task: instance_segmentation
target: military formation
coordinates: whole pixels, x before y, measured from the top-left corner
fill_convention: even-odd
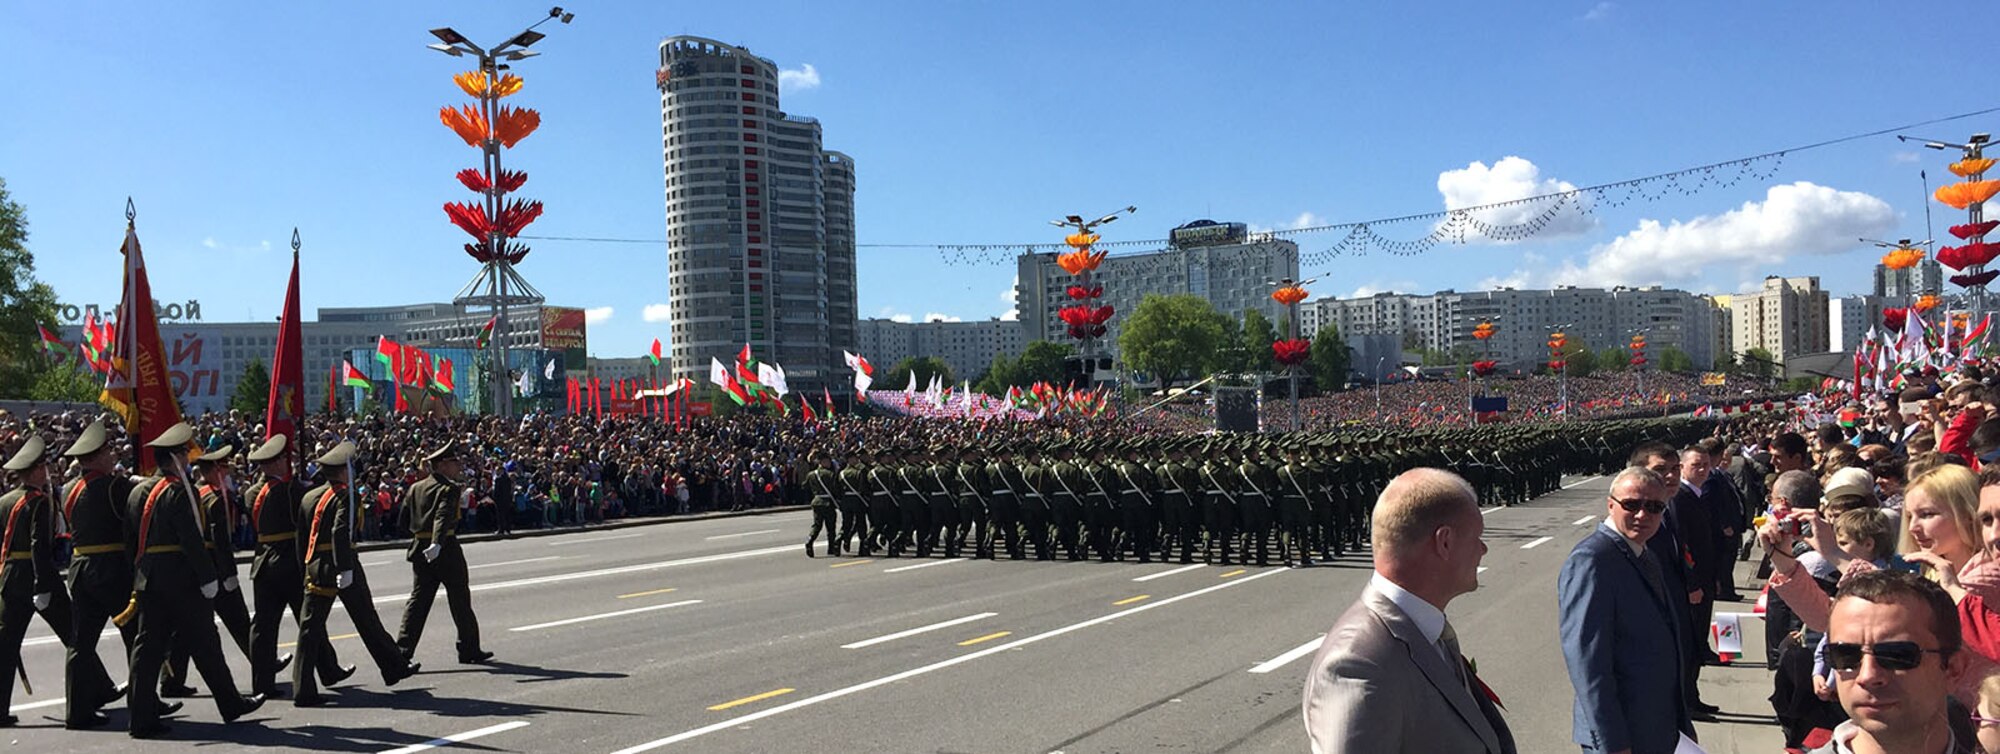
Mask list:
[[[226,724],[286,695],[276,680],[289,666],[293,704],[312,708],[329,702],[320,689],[347,681],[358,669],[340,663],[327,635],[327,620],[339,600],[387,686],[393,686],[422,669],[413,659],[432,600],[444,588],[458,629],[457,653],[462,663],[486,663],[494,656],[481,648],[458,534],[463,464],[451,443],[427,455],[432,474],[411,488],[403,507],[419,535],[407,554],[417,581],[404,610],[401,635],[390,635],[377,613],[354,543],[357,505],[351,486],[357,460],[353,443],[340,442],[311,460],[318,485],[308,489],[286,435],[274,436],[246,454],[258,477],[239,491],[230,479],[228,461],[238,450],[223,443],[196,446],[192,428],[177,423],[137,448],[157,471],[143,478],[124,475],[103,422],[92,424],[58,457],[41,436],[30,436],[4,465],[10,489],[0,500],[0,708],[9,708],[16,680],[33,693],[19,659],[25,631],[38,614],[66,647],[64,727],[97,729],[111,722],[103,710],[123,698],[133,738],[156,738],[170,732],[163,720],[182,709],[178,698],[197,695],[188,668],[200,675]],[[112,680],[97,650],[106,622],[116,626],[129,662],[127,683]],[[224,654],[218,622],[250,662],[250,691],[241,691]],[[245,584],[233,546],[240,515],[256,531]],[[297,626],[297,657],[279,654],[279,628],[287,610]],[[74,477],[58,486],[53,466],[68,462]],[[19,724],[16,715],[4,714],[0,728]],[[67,553],[58,534],[68,532]]]
[[[822,537],[829,555],[1014,559],[1203,563],[1305,566],[1342,556],[1367,542],[1373,502],[1383,485],[1407,468],[1451,468],[1472,483],[1483,504],[1514,505],[1558,488],[1562,474],[1598,472],[1617,463],[1617,451],[1641,439],[1698,435],[1708,426],[1689,420],[1652,419],[1442,429],[1266,435],[1190,435],[1129,440],[1083,438],[1040,444],[977,444],[955,447],[885,447],[842,456],[814,455],[805,482],[814,514],[805,552],[814,557]]]

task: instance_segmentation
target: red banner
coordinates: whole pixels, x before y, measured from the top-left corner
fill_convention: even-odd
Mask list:
[[[692,416],[711,416],[713,412],[713,403],[705,401],[696,401],[689,404],[688,409],[688,414]]]

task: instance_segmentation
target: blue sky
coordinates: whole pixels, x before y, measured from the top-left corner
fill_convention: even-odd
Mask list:
[[[573,25],[546,25],[541,57],[517,65],[527,87],[512,103],[541,110],[544,126],[506,157],[531,177],[519,195],[547,202],[533,235],[664,238],[658,100],[652,77],[660,38],[687,33],[743,44],[790,70],[783,108],[822,120],[827,146],[855,158],[860,243],[1040,243],[1059,239],[1048,218],[1138,205],[1138,214],[1107,228],[1107,240],[1161,238],[1171,226],[1204,217],[1276,228],[1394,216],[1628,178],[2000,105],[1961,73],[1991,69],[1991,55],[1955,61],[1956,19],[1990,16],[1984,2],[1655,3],[1545,0],[1536,3],[784,2],[572,4]],[[208,320],[274,317],[281,301],[291,228],[305,236],[305,307],[446,301],[476,270],[439,205],[470,197],[451,177],[478,157],[436,120],[437,108],[465,100],[449,80],[464,64],[426,49],[428,28],[449,25],[484,43],[499,41],[544,14],[549,4],[461,0],[417,3],[13,3],[0,30],[0,62],[11,72],[0,132],[0,176],[28,211],[39,273],[67,302],[115,302],[123,200],[132,195],[160,299],[201,299]],[[1920,168],[1937,184],[1948,157],[1883,137],[1790,155],[1772,180],[1569,216],[1530,242],[1445,246],[1413,259],[1380,254],[1307,267],[1318,294],[1514,285],[1662,283],[1704,291],[1735,291],[1767,274],[1818,275],[1835,293],[1863,291],[1878,252],[1853,237],[1926,237]],[[664,301],[665,246],[541,241],[521,269],[554,303],[600,310],[589,335],[595,355],[638,355],[667,328],[645,312]],[[999,317],[1010,308],[1011,260],[966,267],[924,250],[862,248],[859,273],[863,316]],[[2000,129],[1999,113],[1917,130],[1939,138]],[[1299,237],[1306,253],[1337,243],[1338,233]],[[1385,237],[1420,237],[1427,225],[1378,227]],[[1961,215],[1935,204],[1937,233]]]

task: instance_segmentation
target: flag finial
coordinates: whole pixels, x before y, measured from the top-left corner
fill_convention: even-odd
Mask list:
[[[128,196],[125,210],[125,214],[128,224],[133,223],[136,217],[136,209],[132,198]]]
[[[294,253],[297,254],[301,247],[301,241],[299,232],[296,226],[293,230],[291,241],[291,247]]]

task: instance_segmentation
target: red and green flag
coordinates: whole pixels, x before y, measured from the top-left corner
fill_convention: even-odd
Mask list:
[[[356,368],[350,363],[343,360],[341,364],[342,370],[342,385],[372,392],[372,384],[361,371]]]
[[[66,359],[68,349],[60,338],[43,326],[37,325],[42,349],[52,357],[60,361]]]
[[[661,342],[657,338],[652,341],[651,350],[647,357],[653,367],[659,366],[663,358],[663,351]]]
[[[480,329],[475,340],[475,350],[483,350],[487,348],[490,343],[493,333],[497,323],[497,313]]]
[[[449,394],[455,392],[453,365],[449,358],[440,358],[436,371],[432,376],[431,389],[442,394]]]

